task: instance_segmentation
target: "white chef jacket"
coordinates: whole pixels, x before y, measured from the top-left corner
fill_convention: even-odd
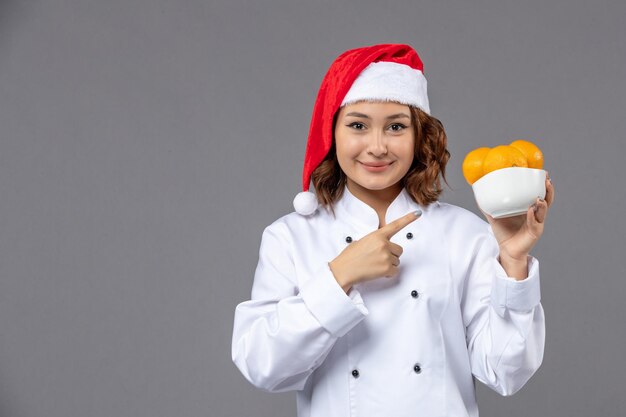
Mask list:
[[[545,331],[544,311],[540,302],[539,266],[536,258],[528,256],[528,277],[520,282],[508,277],[498,261],[499,248],[490,225],[472,212],[447,203],[437,202],[424,206],[415,203],[404,188],[388,208],[384,219],[388,223],[418,208],[423,214],[389,239],[403,247],[398,274],[391,278],[383,277],[355,284],[347,295],[336,281],[328,265],[349,244],[378,229],[379,219],[375,210],[352,194],[345,186],[342,198],[335,203],[336,218],[323,207],[309,217],[291,212],[272,223],[263,232],[250,300],[242,302],[236,306],[232,339],[232,359],[245,378],[258,388],[271,392],[297,391],[297,417],[329,417],[478,416],[473,377],[505,396],[517,392],[537,370],[543,359]]]

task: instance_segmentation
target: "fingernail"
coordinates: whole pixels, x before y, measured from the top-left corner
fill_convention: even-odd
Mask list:
[[[419,209],[415,211],[412,213],[416,216],[418,216],[423,212]]]
[[[537,204],[533,204],[532,207],[533,207],[533,211],[536,212],[537,212],[538,208]]]

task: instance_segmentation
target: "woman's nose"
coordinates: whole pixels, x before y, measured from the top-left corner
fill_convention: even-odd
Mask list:
[[[379,132],[375,132],[370,135],[368,142],[368,147],[367,149],[369,153],[375,156],[379,156],[387,154],[387,146],[385,138],[383,133]]]

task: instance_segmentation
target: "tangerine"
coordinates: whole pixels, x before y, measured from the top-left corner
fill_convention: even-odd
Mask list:
[[[471,185],[476,181],[483,176],[483,162],[487,154],[491,149],[487,147],[482,147],[473,150],[468,153],[465,158],[463,162],[462,167],[463,174],[467,182]]]
[[[509,145],[521,151],[526,157],[529,168],[533,168],[542,169],[544,161],[542,152],[535,144],[529,141],[519,139],[512,142]]]
[[[509,167],[529,167],[524,153],[516,148],[508,145],[501,145],[493,148],[486,154],[483,163],[483,175],[496,170]]]

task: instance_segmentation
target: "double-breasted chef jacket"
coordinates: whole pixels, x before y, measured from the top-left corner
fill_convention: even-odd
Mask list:
[[[232,359],[246,379],[260,389],[271,392],[297,391],[297,417],[331,417],[478,416],[473,377],[502,395],[510,395],[518,391],[540,366],[543,357],[545,332],[544,312],[540,300],[539,266],[536,257],[528,256],[528,278],[518,281],[508,276],[498,261],[499,248],[490,225],[472,212],[454,205],[438,201],[426,206],[416,204],[404,188],[388,208],[385,217],[386,224],[419,208],[423,214],[389,239],[403,247],[398,274],[355,284],[347,295],[336,281],[328,265],[348,245],[378,229],[379,219],[374,209],[356,197],[345,186],[342,198],[335,203],[336,218],[324,207],[308,217],[293,212],[278,219],[263,231],[250,300],[242,302],[236,306],[232,339]]]

